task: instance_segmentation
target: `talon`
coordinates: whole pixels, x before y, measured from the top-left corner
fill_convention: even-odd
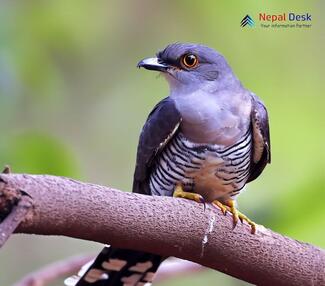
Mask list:
[[[174,191],[173,196],[174,197],[178,198],[182,198],[191,200],[195,201],[199,203],[203,203],[205,209],[205,201],[203,197],[200,194],[188,192],[184,191],[182,186],[179,184],[177,184]]]
[[[199,196],[199,202],[204,204],[205,206],[205,201],[203,197],[200,195]]]
[[[245,221],[250,225],[251,229],[251,233],[254,234],[256,233],[256,223],[255,223],[246,216],[240,212],[236,209],[234,200],[229,200],[226,202],[230,209],[230,211],[233,215],[233,219],[234,227],[235,227],[238,221],[238,218],[242,223]]]
[[[221,203],[220,201],[216,200],[211,203],[213,204],[220,208],[223,214],[226,215],[228,210],[229,212],[230,210],[231,209],[227,206]]]
[[[243,214],[239,212],[238,211],[239,217],[239,218],[242,222],[242,224],[244,220],[245,221],[251,226],[251,233],[254,234],[256,233],[256,223],[255,223],[248,218],[248,217]]]

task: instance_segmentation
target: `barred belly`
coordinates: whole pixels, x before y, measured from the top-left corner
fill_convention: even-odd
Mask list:
[[[153,195],[161,195],[172,196],[176,184],[181,184],[185,191],[198,193],[202,195],[206,201],[212,201],[216,199],[223,200],[236,196],[244,186],[249,176],[250,168],[252,141],[251,130],[249,129],[242,139],[241,139],[233,145],[225,147],[213,144],[199,144],[191,142],[179,131],[158,156],[150,177],[150,190]]]

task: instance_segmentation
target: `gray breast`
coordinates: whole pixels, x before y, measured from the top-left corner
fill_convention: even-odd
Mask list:
[[[251,150],[252,142],[250,127],[245,135],[239,141],[232,145],[227,147],[211,144],[198,144],[190,141],[179,131],[157,157],[153,170],[150,177],[150,190],[153,195],[163,195],[172,196],[176,183],[180,183],[186,191],[199,193],[208,201],[219,199],[225,199],[237,195],[244,186],[249,176],[251,156]]]

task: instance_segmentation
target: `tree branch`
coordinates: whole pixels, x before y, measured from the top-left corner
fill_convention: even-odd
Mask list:
[[[255,235],[250,234],[250,227],[246,224],[239,224],[233,230],[231,215],[223,216],[220,210],[209,205],[204,209],[203,205],[190,201],[165,197],[155,197],[123,192],[101,186],[80,182],[66,178],[42,175],[31,175],[1,174],[0,178],[7,183],[0,184],[0,191],[7,188],[21,189],[30,195],[34,201],[34,206],[16,231],[22,233],[30,233],[48,235],[61,235],[104,243],[108,243],[114,246],[146,251],[166,256],[174,256],[192,261],[225,273],[254,284],[262,285],[325,285],[325,251],[308,244],[299,242],[281,235],[259,226]]]

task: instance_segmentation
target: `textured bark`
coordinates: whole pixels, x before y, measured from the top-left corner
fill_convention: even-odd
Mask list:
[[[34,199],[34,206],[16,231],[22,233],[29,233],[51,235],[60,235],[106,243],[119,247],[147,251],[166,256],[174,256],[192,261],[225,273],[254,284],[263,285],[325,285],[325,251],[308,244],[299,242],[268,230],[262,226],[258,226],[256,235],[250,234],[250,228],[246,223],[237,225],[235,229],[232,228],[232,219],[230,215],[224,216],[219,209],[208,204],[205,210],[203,205],[190,201],[165,197],[155,197],[123,192],[102,186],[80,182],[66,178],[42,175],[8,175],[2,174],[0,177],[8,183],[2,183],[2,188],[14,188],[21,189],[28,193]]]

